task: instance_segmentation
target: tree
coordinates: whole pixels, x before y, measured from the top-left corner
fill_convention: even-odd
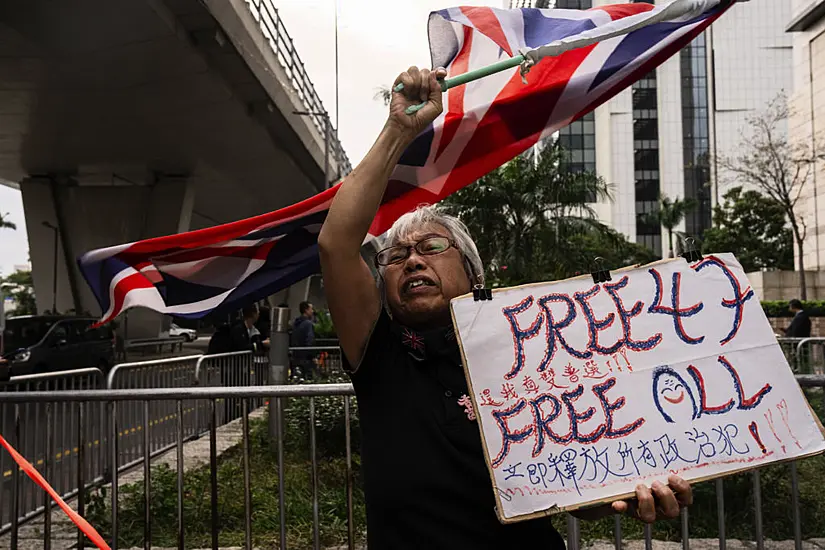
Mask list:
[[[747,273],[765,268],[792,270],[794,263],[793,251],[794,245],[792,232],[789,226],[782,206],[773,199],[753,190],[744,191],[742,187],[736,187],[727,191],[723,197],[724,202],[714,208],[713,219],[713,227],[705,231],[704,236],[703,250],[707,252],[734,252]]]
[[[816,161],[813,144],[789,141],[785,128],[791,114],[784,94],[780,94],[769,103],[765,111],[748,119],[751,131],[742,138],[738,154],[731,157],[719,157],[719,165],[730,173],[734,179],[759,191],[777,202],[781,207],[792,231],[798,260],[800,299],[807,300],[804,260],[804,241],[807,231],[805,220],[797,210],[797,204]]]
[[[659,207],[657,211],[645,214],[648,222],[662,227],[666,229],[668,237],[668,257],[674,257],[673,235],[675,227],[682,222],[686,214],[696,208],[697,204],[695,200],[688,198],[683,200],[678,198],[672,200],[666,196],[662,195],[660,199]]]
[[[388,86],[381,86],[376,89],[376,93],[374,94],[373,99],[382,101],[388,107],[391,101],[392,93]]]
[[[554,142],[547,145],[539,156],[522,155],[445,199],[442,203],[467,224],[486,263],[489,283],[508,286],[530,282],[559,279],[592,270],[594,257],[605,257],[605,266],[609,268],[652,259],[648,251],[627,241],[624,236],[601,223],[588,203],[594,198],[609,199],[609,186],[604,180],[591,173],[570,173],[560,168],[567,154]]]
[[[17,229],[16,224],[7,220],[9,214],[7,213],[5,214],[0,214],[0,229],[10,229],[15,230]]]
[[[32,275],[31,271],[17,271],[4,278],[0,278],[0,286],[2,287],[3,293],[9,295],[16,304],[15,309],[10,312],[16,315],[35,315],[37,312]]]

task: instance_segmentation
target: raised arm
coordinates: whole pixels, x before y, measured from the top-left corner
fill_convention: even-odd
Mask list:
[[[398,76],[393,86],[403,82],[403,92],[393,92],[388,120],[373,146],[361,162],[343,181],[333,201],[318,239],[322,271],[329,306],[342,349],[351,365],[357,368],[362,358],[367,341],[380,312],[381,301],[376,284],[368,267],[361,257],[360,249],[383,197],[390,175],[405,149],[442,111],[442,92],[436,79],[447,76],[443,68],[434,72],[412,68]],[[406,115],[405,108],[426,101],[427,105],[413,115]]]

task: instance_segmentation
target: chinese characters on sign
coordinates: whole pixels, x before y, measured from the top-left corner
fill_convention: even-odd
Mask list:
[[[452,310],[488,461],[494,480],[499,514],[504,521],[526,519],[549,508],[569,509],[630,493],[638,483],[651,483],[675,473],[689,480],[714,476],[824,450],[825,442],[739,263],[731,254],[721,254],[690,264],[680,258],[613,274],[613,281],[595,285],[590,277],[497,290],[492,301],[474,301],[471,296],[452,300]]]

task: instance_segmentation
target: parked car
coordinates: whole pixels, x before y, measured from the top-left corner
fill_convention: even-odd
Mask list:
[[[105,372],[114,364],[115,334],[110,326],[92,327],[96,320],[92,318],[56,316],[26,316],[7,318],[3,338],[3,352],[2,357],[8,361],[10,375],[14,376],[71,370],[90,367],[96,367]]]
[[[191,342],[197,339],[197,331],[193,329],[189,329],[181,327],[174,323],[172,323],[169,332],[170,337],[183,336],[186,342]]]

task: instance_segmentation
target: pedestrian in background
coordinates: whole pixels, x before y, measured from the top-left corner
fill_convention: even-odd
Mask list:
[[[291,339],[291,346],[296,347],[314,347],[315,343],[314,312],[314,307],[310,302],[304,301],[299,304],[300,315],[294,320],[293,325]],[[297,371],[295,374],[307,380],[312,380],[315,376],[315,356],[313,351],[307,350],[296,350],[293,354],[294,363]]]

